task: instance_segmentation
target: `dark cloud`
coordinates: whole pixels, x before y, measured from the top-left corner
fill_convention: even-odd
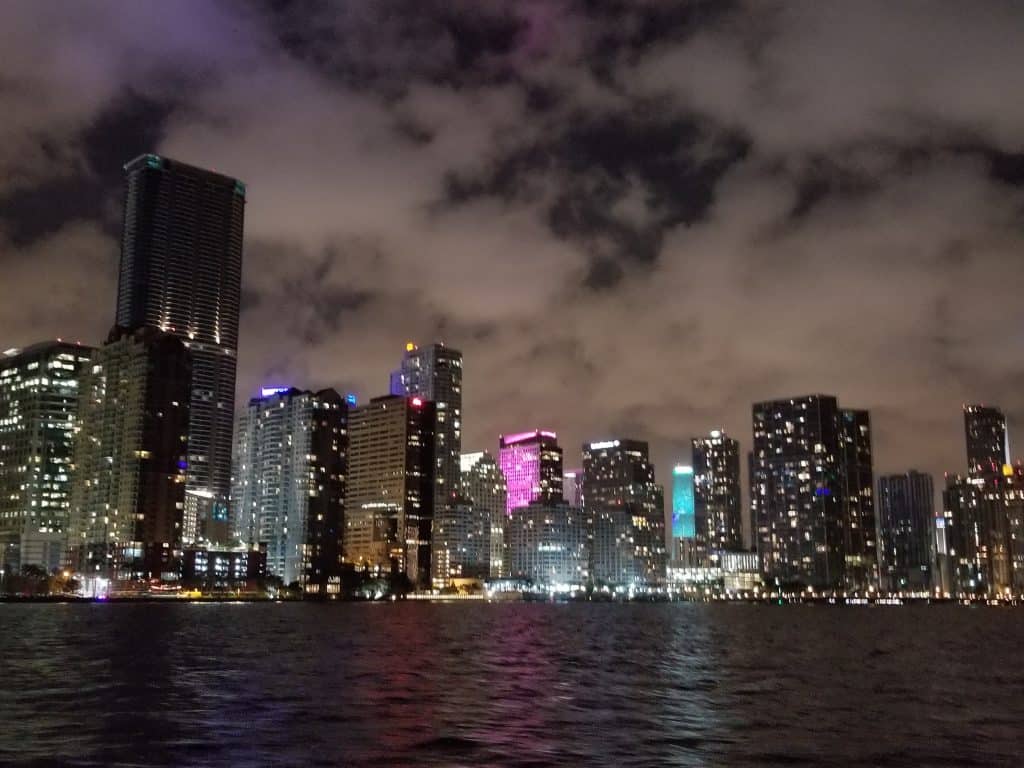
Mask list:
[[[835,392],[845,404],[873,409],[879,471],[959,469],[963,463],[960,405],[969,399],[1000,403],[1018,425],[1024,417],[1024,304],[1018,298],[1024,279],[1024,103],[1012,98],[1024,60],[1022,8],[1012,3],[569,2],[240,3],[185,0],[171,4],[10,0],[0,5],[0,115],[0,257],[5,265],[0,324],[11,347],[54,335],[100,341],[113,316],[122,162],[149,149],[241,177],[248,187],[239,389],[243,398],[265,381],[381,394],[406,340],[445,340],[466,352],[466,448],[492,447],[500,431],[537,426],[558,428],[569,454],[580,441],[622,432],[651,439],[663,480],[694,434],[722,426],[750,445],[750,402],[813,391]]]

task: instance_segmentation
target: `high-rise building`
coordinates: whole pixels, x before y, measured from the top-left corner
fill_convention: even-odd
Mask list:
[[[67,536],[73,439],[78,417],[80,376],[88,365],[92,349],[76,344],[54,341],[39,343],[24,349],[9,349],[0,358],[0,569],[14,574],[24,566],[33,565],[50,572],[61,565]]]
[[[189,432],[188,489],[203,531],[184,530],[185,542],[201,537],[215,538],[227,532],[225,509],[231,486],[231,460],[241,280],[245,187],[239,180],[151,154],[138,157],[125,165],[125,199],[116,323],[124,328],[153,327],[180,337],[191,353],[193,374]]]
[[[490,574],[490,555],[491,521],[485,509],[466,498],[457,496],[440,511],[435,511],[432,535],[432,583],[435,588],[444,589],[451,586],[453,581],[459,579],[487,579]]]
[[[866,591],[879,584],[877,530],[874,503],[873,460],[869,411],[844,409],[840,413],[840,433],[843,473],[843,518],[844,584],[847,589]]]
[[[742,550],[741,488],[740,479],[739,442],[719,430],[712,430],[708,437],[692,439],[695,536],[697,540],[698,560],[702,565],[717,566],[722,552]]]
[[[813,395],[753,404],[752,508],[757,521],[758,547],[762,567],[769,584],[793,587],[865,589],[873,585],[859,582],[864,572],[874,572],[863,544],[849,545],[861,535],[847,531],[854,524],[862,526],[869,516],[866,506],[871,500],[868,470],[870,466],[870,435],[866,417],[841,411],[834,396]],[[869,519],[874,525],[873,506]]]
[[[499,436],[499,464],[507,482],[507,512],[511,515],[512,511],[535,501],[557,501],[563,498],[563,467],[562,448],[558,446],[556,433],[548,430],[535,430],[531,431]]]
[[[347,407],[345,399],[331,388],[315,392],[290,388],[263,388],[260,396],[251,399],[246,410],[239,415],[235,435],[235,467],[231,500],[233,537],[254,549],[265,548],[267,573],[281,579],[286,584],[298,583],[305,593],[325,595],[340,592],[347,450]]]
[[[1009,463],[1008,435],[1005,416],[999,409],[982,405],[965,405],[963,409],[964,415],[968,468],[968,477],[974,478],[986,475],[999,475],[1004,465]]]
[[[585,522],[581,510],[570,507],[563,499],[535,501],[517,508],[508,525],[509,574],[515,578],[528,579],[539,585],[554,586],[583,586],[588,580]]]
[[[891,592],[904,591],[919,592],[931,589],[932,583],[934,496],[933,480],[930,475],[911,470],[907,473],[880,477],[878,483],[878,518],[880,537],[880,566],[883,585]]]
[[[490,534],[488,544],[488,574],[492,579],[506,575],[507,571],[505,560],[505,530],[507,522],[506,498],[507,490],[505,478],[493,456],[487,452],[466,453],[461,455],[462,495],[469,500],[474,507],[485,514],[490,526]]]
[[[663,489],[656,482],[646,442],[623,439],[613,439],[583,444],[582,449],[583,478],[582,485],[582,506],[588,534],[589,563],[588,568],[594,581],[613,584],[660,583],[664,581],[666,560]]]
[[[460,484],[461,426],[463,363],[462,353],[440,343],[421,348],[409,341],[399,369],[391,373],[391,395],[416,397],[433,402],[436,410],[435,441],[435,455],[436,469],[434,501],[435,511],[450,503],[458,493]]]
[[[566,470],[563,473],[563,499],[572,507],[581,507],[582,487],[582,468]]]
[[[677,464],[673,469],[672,502],[672,538],[676,540],[685,538],[694,539],[696,532],[694,486],[694,470],[692,465]]]
[[[180,560],[192,367],[189,352],[179,338],[148,326],[131,331],[114,326],[105,345],[95,351],[79,385],[79,431],[75,443],[70,502],[69,546],[71,564],[84,575],[118,580],[140,578],[177,579]]]
[[[434,431],[436,420],[434,404],[419,397],[384,396],[349,411],[349,445],[344,546],[346,562],[377,573],[405,574],[413,584],[427,589],[431,583],[431,546],[434,511]]]

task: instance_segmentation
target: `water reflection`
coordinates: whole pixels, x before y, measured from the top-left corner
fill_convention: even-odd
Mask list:
[[[575,766],[866,765],[1017,765],[1023,672],[1016,658],[1024,632],[1024,613],[1014,610],[943,608],[857,609],[728,605],[409,604],[388,605],[0,605],[0,635],[3,657],[0,763],[18,765],[312,765]]]

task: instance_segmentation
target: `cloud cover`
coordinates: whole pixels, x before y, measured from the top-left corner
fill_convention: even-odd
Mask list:
[[[0,115],[0,255],[7,278],[0,287],[3,342],[7,347],[57,335],[99,342],[113,317],[122,161],[151,150],[237,176],[249,185],[238,397],[243,401],[265,380],[381,394],[406,340],[444,340],[466,353],[465,448],[494,448],[499,432],[539,426],[557,428],[571,457],[581,440],[621,434],[650,440],[663,482],[674,460],[689,460],[688,438],[722,426],[749,448],[752,401],[821,391],[873,412],[877,472],[959,470],[964,462],[960,405],[967,400],[998,403],[1018,425],[1023,417],[1024,103],[1013,97],[1024,62],[1024,10],[1010,2],[804,3],[427,2],[303,3],[178,2],[171,4],[10,0],[0,6]]]

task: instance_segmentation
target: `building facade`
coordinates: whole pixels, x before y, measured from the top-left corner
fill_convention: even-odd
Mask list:
[[[0,357],[0,570],[15,574],[24,566],[37,566],[50,573],[60,566],[64,556],[69,518],[74,433],[77,426],[81,375],[88,367],[93,349],[76,344],[55,341],[39,343],[24,349],[10,349]]]
[[[493,456],[487,452],[461,454],[462,495],[484,514],[489,522],[490,532],[488,543],[488,577],[497,578],[507,575],[505,535],[508,519],[506,508],[507,500],[507,489],[504,475]]]
[[[862,581],[865,573],[875,573],[872,553],[865,551],[868,536],[860,528],[874,523],[872,500],[869,483],[870,473],[870,429],[865,412],[843,412],[834,397],[821,394],[754,404],[753,409],[752,511],[757,522],[758,551],[768,586],[833,590],[871,588],[873,584]],[[856,523],[858,531],[849,530]]]
[[[190,398],[192,377],[191,355],[179,338],[147,326],[129,331],[115,326],[103,347],[97,349],[80,380],[79,429],[74,448],[74,470],[70,493],[69,561],[80,574],[115,580],[144,579],[177,580],[180,565]]]
[[[878,517],[880,540],[880,566],[882,587],[892,592],[922,592],[932,589],[933,551],[934,489],[931,475],[912,470],[906,473],[880,477],[878,483]]]
[[[694,520],[698,551],[698,562],[714,567],[720,551],[742,551],[742,533],[739,443],[720,430],[712,430],[708,437],[692,439],[693,464]]]
[[[975,478],[1001,474],[1003,466],[1009,463],[1009,450],[1008,433],[1005,416],[998,408],[972,404],[963,406],[968,469],[968,477]]]
[[[514,510],[536,501],[563,501],[563,450],[557,443],[557,433],[547,430],[532,431],[499,436],[499,465],[505,477],[507,486],[507,512],[511,515]]]
[[[595,583],[617,584],[658,584],[665,580],[666,556],[663,489],[655,481],[654,468],[649,459],[647,442],[624,439],[613,439],[583,444],[582,449],[583,476],[582,487],[583,512],[586,523],[589,555],[588,570]]]
[[[433,403],[418,397],[384,396],[349,411],[349,454],[344,545],[346,562],[378,574],[405,574],[413,584],[427,589],[431,583],[431,549],[435,483],[434,434],[436,419]]]
[[[422,348],[409,341],[400,368],[391,374],[391,395],[416,397],[433,402],[436,414],[434,455],[436,464],[435,477],[434,508],[437,512],[458,495],[461,480],[460,467],[462,424],[462,396],[463,362],[462,353],[439,342]]]
[[[125,192],[121,257],[115,323],[125,328],[153,327],[179,337],[191,352],[193,373],[189,434],[188,487],[200,530],[184,530],[183,537],[188,543],[198,538],[215,538],[227,533],[226,510],[231,484],[231,461],[241,281],[245,188],[239,180],[151,154],[136,158],[125,165]]]
[[[464,579],[486,580],[490,575],[490,556],[491,520],[486,510],[469,499],[457,496],[440,511],[435,511],[432,536],[432,582],[435,589],[446,589],[456,580]]]
[[[347,403],[333,388],[315,392],[289,388],[267,388],[249,402],[247,409],[239,416],[235,433],[234,472],[232,496],[232,534],[236,541],[265,551],[267,572],[287,584],[298,583],[305,593],[326,595],[340,591],[347,463]]]
[[[518,508],[509,521],[508,536],[509,569],[511,577],[530,580],[538,585],[554,587],[584,585],[588,582],[587,563],[586,526],[581,512],[559,499],[552,501],[537,501]]]

